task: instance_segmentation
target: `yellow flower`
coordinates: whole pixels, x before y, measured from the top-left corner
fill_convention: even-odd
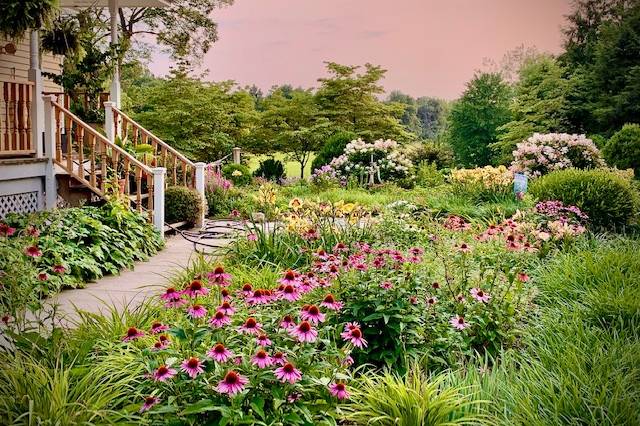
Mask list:
[[[303,205],[303,201],[298,198],[294,198],[290,200],[289,204],[289,208],[290,208],[295,211],[299,210]]]
[[[244,174],[239,170],[235,170],[232,172],[232,176],[236,177],[241,176]]]

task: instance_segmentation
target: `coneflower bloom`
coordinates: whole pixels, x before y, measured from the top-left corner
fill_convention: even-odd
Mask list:
[[[5,326],[9,324],[12,320],[13,319],[11,315],[7,314],[5,314],[0,318],[0,322],[2,322]]]
[[[462,316],[458,315],[455,316],[450,319],[450,324],[455,328],[459,330],[463,330],[469,326],[469,325]]]
[[[223,312],[219,310],[214,314],[214,315],[209,321],[209,325],[214,328],[220,328],[231,323],[231,318],[228,316]]]
[[[226,286],[230,285],[231,275],[225,272],[224,268],[221,266],[217,266],[213,272],[209,272],[207,275],[208,280],[214,284],[221,286]]]
[[[257,234],[256,234],[252,232],[247,235],[247,240],[252,242],[257,241],[258,237]]]
[[[257,322],[253,317],[248,317],[244,324],[239,327],[239,331],[242,333],[251,334],[259,334],[261,331],[262,324],[258,323]]]
[[[272,356],[272,360],[274,364],[279,365],[283,365],[287,362],[286,355],[282,352],[277,352]]]
[[[38,274],[38,280],[41,281],[47,281],[49,278],[48,274],[43,272]]]
[[[226,288],[222,288],[220,292],[221,297],[224,302],[228,302],[231,298],[231,294],[230,293]]]
[[[472,250],[471,249],[466,243],[462,243],[458,248],[459,251],[463,253],[468,253]]]
[[[348,355],[342,360],[341,364],[346,367],[350,366],[354,364],[354,359],[349,355]]]
[[[290,269],[285,272],[283,277],[277,281],[281,284],[288,285],[293,285],[297,284],[299,280],[297,276],[298,274],[294,271]]]
[[[392,283],[388,281],[385,281],[380,284],[380,287],[386,290],[392,289],[393,288],[393,284]]]
[[[328,293],[320,304],[320,306],[324,307],[331,310],[337,311],[341,310],[343,306],[343,302],[336,301],[333,295],[329,293],[329,295]]]
[[[252,285],[248,283],[244,283],[241,292],[241,294],[247,297],[252,295],[253,291]]]
[[[194,298],[200,296],[204,296],[208,294],[209,290],[204,286],[200,280],[194,280],[184,289],[183,293],[189,296]]]
[[[207,352],[207,356],[219,363],[223,363],[233,357],[233,353],[222,344],[219,343],[214,346]]]
[[[348,246],[341,242],[339,242],[333,247],[333,251],[336,253],[343,253],[349,251]]]
[[[290,329],[290,334],[298,339],[301,343],[307,342],[311,343],[316,341],[317,337],[317,332],[311,325],[308,321],[302,321],[299,325]]]
[[[8,237],[13,235],[15,233],[16,229],[17,228],[10,227],[8,224],[4,223],[0,223],[0,236],[4,236]]]
[[[287,363],[282,366],[276,369],[274,373],[277,379],[284,383],[287,382],[293,384],[301,379],[302,375],[300,371],[296,369],[294,365],[290,363]]]
[[[148,396],[144,398],[144,402],[139,411],[141,413],[142,413],[149,410],[154,406],[160,402],[160,401],[157,397],[153,396]]]
[[[181,364],[181,370],[186,373],[190,377],[193,379],[197,377],[200,374],[204,372],[203,365],[201,361],[196,357],[191,357],[184,360]]]
[[[157,334],[168,330],[169,328],[168,326],[163,324],[160,322],[153,322],[150,330],[152,334]]]
[[[292,285],[285,285],[281,291],[280,294],[282,298],[286,300],[291,302],[296,301],[300,299],[300,294],[296,288]]]
[[[225,376],[218,384],[217,389],[218,392],[232,396],[242,391],[249,380],[245,377],[231,370]]]
[[[152,374],[152,378],[156,381],[159,382],[163,382],[174,377],[177,373],[177,371],[165,365],[162,365],[158,367],[158,369]]]
[[[490,295],[479,288],[472,288],[470,291],[472,297],[478,301],[483,302],[485,303],[489,301],[491,297]]]
[[[356,328],[359,328],[360,326],[358,322],[347,322],[344,327],[344,332],[349,331]]]
[[[465,298],[463,294],[461,293],[456,296],[456,300],[461,303],[465,302],[466,299]]]
[[[38,257],[42,256],[42,252],[41,251],[37,246],[33,245],[25,248],[25,253],[27,256],[35,258]]]
[[[280,323],[279,325],[281,328],[288,329],[296,325],[292,318],[291,315],[286,315]]]
[[[175,301],[181,299],[182,295],[181,293],[174,288],[173,287],[169,287],[161,297],[162,300],[169,301]]]
[[[362,348],[367,346],[367,341],[363,337],[361,329],[358,327],[354,327],[349,330],[341,333],[341,337],[346,341],[352,343],[355,347]]]
[[[266,334],[260,334],[260,335],[256,337],[256,342],[259,346],[266,347],[271,345],[273,343],[272,342],[268,337]]]
[[[218,309],[218,311],[220,311],[227,315],[231,315],[235,313],[235,309],[228,301],[224,301]]]
[[[261,349],[251,358],[251,363],[254,365],[258,366],[260,368],[264,368],[273,365],[273,361],[266,351],[265,351]]]
[[[30,236],[33,237],[37,237],[40,235],[40,231],[34,226],[33,225],[29,225],[26,229],[26,233]]]
[[[124,342],[132,341],[144,336],[144,332],[141,330],[139,330],[135,327],[129,327],[127,331],[125,336],[122,339],[123,343]]]
[[[150,349],[153,351],[158,351],[166,349],[169,345],[170,344],[170,340],[165,336],[160,336],[161,339],[155,342],[153,347]],[[166,338],[162,340],[162,337]]]
[[[413,247],[409,249],[409,253],[414,256],[421,256],[423,253],[424,255],[424,249],[419,247]]]
[[[190,317],[195,319],[197,318],[201,318],[205,316],[206,316],[207,312],[206,308],[203,306],[198,304],[194,304],[187,309],[187,313]]]
[[[427,298],[427,304],[431,306],[435,305],[437,303],[438,299],[434,296],[431,296]]]
[[[256,289],[252,294],[252,295],[246,298],[246,303],[250,305],[260,304],[264,304],[268,303],[270,299],[266,290],[260,289]]]
[[[301,319],[308,321],[313,324],[317,324],[321,322],[325,321],[325,315],[320,312],[319,308],[315,305],[311,305],[306,309],[301,310],[300,315]]]
[[[54,265],[52,269],[54,273],[59,274],[63,274],[66,270],[66,269],[63,265],[57,264],[59,265]]]
[[[523,282],[527,282],[531,279],[530,278],[526,273],[524,273],[521,272],[517,274],[517,277],[518,281]]]
[[[377,258],[376,256],[372,262],[372,266],[377,269],[379,269],[385,266],[386,263],[384,258],[379,256]]]
[[[296,392],[289,394],[287,397],[287,402],[291,404],[294,403],[302,398],[302,394],[298,392]]]
[[[346,389],[346,387],[344,383],[336,382],[338,383],[333,383],[329,385],[329,390],[330,394],[340,400],[349,399],[350,395]]]

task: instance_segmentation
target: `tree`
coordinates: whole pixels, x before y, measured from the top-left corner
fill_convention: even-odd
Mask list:
[[[254,152],[263,153],[271,153],[278,151],[287,153],[292,159],[300,164],[300,177],[304,179],[304,170],[313,152],[321,148],[329,134],[333,131],[332,124],[327,118],[323,117],[313,95],[310,90],[296,89],[277,89],[264,100],[264,111],[260,118],[258,126],[252,138],[254,142],[250,149]]]
[[[571,127],[567,117],[567,94],[569,86],[568,80],[564,78],[564,68],[553,58],[547,55],[541,55],[536,58],[526,61],[519,73],[519,80],[515,88],[515,97],[510,106],[512,120],[498,129],[498,142],[492,144],[491,148],[499,155],[498,162],[503,163],[511,161],[513,151],[518,143],[526,139],[536,132],[553,132],[560,133],[570,131]]]
[[[640,177],[640,125],[636,124],[627,124],[620,130],[614,134],[605,146],[602,152],[608,164],[622,169],[633,168],[636,177]]]
[[[386,104],[375,97],[385,91],[379,84],[386,71],[377,65],[365,64],[365,73],[356,73],[360,67],[342,65],[328,61],[327,67],[330,77],[318,79],[321,85],[317,92],[315,97],[324,117],[332,122],[335,126],[347,131],[352,131],[364,139],[373,140],[381,138],[402,141],[408,140],[412,138],[411,134],[407,131],[400,121],[404,112],[405,107],[397,103]]]
[[[404,112],[400,121],[408,130],[419,137],[427,139],[435,137],[442,128],[444,124],[444,102],[438,99],[429,97],[422,97],[415,99],[409,95],[396,90],[391,92],[387,98],[387,103],[394,103],[404,105]]]
[[[509,106],[511,95],[511,88],[503,80],[500,74],[492,73],[476,73],[471,81],[467,83],[467,87],[461,98],[453,105],[449,118],[449,138],[457,160],[462,165],[471,167],[492,164],[492,153],[489,146],[496,141],[497,129],[509,121],[511,117]]]
[[[3,0],[2,5],[2,12],[0,15],[0,36],[12,39],[22,39],[27,31],[40,29],[51,24],[52,19],[57,9],[57,1],[53,0]]]

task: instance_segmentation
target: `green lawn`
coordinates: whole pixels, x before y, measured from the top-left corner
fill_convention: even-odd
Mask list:
[[[272,157],[283,162],[285,169],[285,173],[287,178],[296,177],[300,177],[300,166],[298,162],[294,161],[288,161],[285,154],[281,152],[277,152],[272,155],[255,155],[247,154],[247,160],[249,169],[253,172],[258,168],[260,161]],[[309,177],[311,173],[311,164],[316,154],[311,154],[310,158],[305,168],[305,178]]]

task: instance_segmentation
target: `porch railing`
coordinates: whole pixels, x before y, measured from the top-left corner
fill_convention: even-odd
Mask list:
[[[0,157],[10,157],[23,156],[35,154],[36,148],[32,135],[32,129],[31,110],[33,86],[33,82],[14,82],[0,81],[0,87],[2,91],[0,98],[2,101],[0,108]]]

